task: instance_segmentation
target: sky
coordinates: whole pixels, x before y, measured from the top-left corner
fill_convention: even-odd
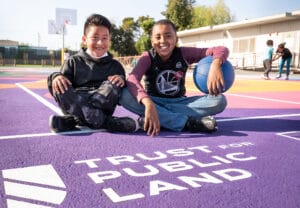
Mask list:
[[[58,34],[48,34],[48,20],[55,20],[56,14],[56,8],[72,9],[76,11],[77,21],[77,25],[67,25],[67,33],[64,37],[64,46],[73,50],[78,50],[80,46],[84,23],[86,18],[93,13],[98,13],[103,15],[119,26],[125,17],[132,17],[136,20],[140,16],[149,16],[157,20],[165,18],[161,12],[166,10],[167,0],[0,0],[0,40],[11,40],[26,44],[33,46],[47,47],[49,50],[61,48],[63,43],[63,36]],[[229,7],[231,14],[235,17],[235,21],[241,21],[247,19],[252,19],[300,10],[300,0],[224,0],[225,4]],[[217,0],[196,0],[195,6],[200,5],[211,6],[216,4]]]

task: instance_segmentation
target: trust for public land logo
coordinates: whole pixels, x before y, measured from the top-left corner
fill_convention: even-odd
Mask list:
[[[67,193],[65,184],[55,170],[52,165],[40,165],[42,166],[37,166],[21,168],[11,169],[2,170],[2,175],[4,179],[4,188],[6,199],[7,208],[46,208],[50,208],[56,207],[63,202],[65,198]]]

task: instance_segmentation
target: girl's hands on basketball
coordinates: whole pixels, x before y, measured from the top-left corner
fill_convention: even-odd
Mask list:
[[[222,62],[221,59],[214,59],[211,65],[208,76],[207,83],[208,90],[210,95],[215,95],[215,96],[221,93],[225,88],[225,84],[221,67]]]
[[[67,78],[62,75],[59,75],[53,79],[52,84],[52,88],[53,94],[62,94],[69,88],[67,87],[73,84],[67,79]]]
[[[156,108],[154,104],[150,98],[143,98],[141,102],[144,104],[145,108],[145,112],[144,125],[144,129],[147,133],[148,135],[152,136],[156,136],[159,134],[160,130],[160,124],[158,114]]]

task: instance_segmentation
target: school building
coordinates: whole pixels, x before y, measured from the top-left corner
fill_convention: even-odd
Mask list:
[[[237,22],[234,22],[220,25],[197,28],[178,32],[179,41],[178,42],[179,46],[210,47],[220,45],[228,47],[230,51],[230,55],[229,59],[233,65],[234,65],[238,68],[248,69],[257,69],[262,68],[262,62],[265,57],[266,45],[266,41],[271,38],[274,42],[274,52],[276,51],[278,44],[286,42],[286,46],[293,54],[291,65],[293,69],[299,71],[300,69],[300,10],[288,12],[281,14]],[[273,63],[273,67],[277,67],[279,60]]]

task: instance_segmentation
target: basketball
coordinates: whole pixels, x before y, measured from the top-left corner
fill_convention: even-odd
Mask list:
[[[199,61],[196,66],[193,73],[193,79],[196,86],[200,91],[206,94],[208,94],[209,93],[207,85],[207,79],[210,67],[211,64],[213,60],[213,56],[207,56]],[[235,75],[234,69],[232,65],[229,61],[226,61],[225,63],[221,65],[221,67],[224,79],[225,86],[223,86],[224,88],[225,89],[221,92],[226,92],[233,84],[234,83]]]

